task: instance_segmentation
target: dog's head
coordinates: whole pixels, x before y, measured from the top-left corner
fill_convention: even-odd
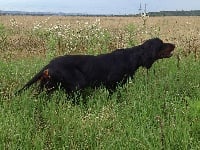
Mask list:
[[[175,45],[171,43],[164,43],[161,39],[157,38],[152,39],[148,40],[142,44],[142,48],[144,52],[143,55],[143,66],[147,68],[147,69],[151,67],[154,62],[159,59],[168,58],[172,56],[173,55],[173,51],[175,47]]]

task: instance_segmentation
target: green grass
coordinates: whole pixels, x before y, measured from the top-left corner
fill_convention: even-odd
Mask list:
[[[0,149],[153,149],[200,149],[200,119],[199,115],[200,111],[200,78],[199,74],[200,66],[200,61],[194,61],[194,57],[190,56],[182,59],[178,69],[176,58],[161,60],[153,65],[148,74],[145,69],[141,68],[137,71],[135,78],[123,87],[119,87],[118,91],[121,93],[121,97],[117,99],[117,92],[108,100],[108,93],[103,87],[92,92],[87,98],[87,104],[73,105],[70,100],[66,100],[64,92],[60,91],[56,91],[50,98],[43,93],[35,97],[33,93],[34,88],[24,92],[21,96],[14,96],[13,93],[27,82],[47,61],[37,58],[30,60],[26,59],[17,61],[5,62],[0,62],[1,69],[0,76]]]

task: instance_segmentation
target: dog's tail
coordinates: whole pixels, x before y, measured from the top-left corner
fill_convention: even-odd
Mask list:
[[[17,95],[21,93],[23,91],[27,89],[32,85],[38,81],[42,80],[44,78],[49,77],[49,69],[48,71],[47,66],[46,66],[38,73],[29,81],[19,90],[14,94]]]

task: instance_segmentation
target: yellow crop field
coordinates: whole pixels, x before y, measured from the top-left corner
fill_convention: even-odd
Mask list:
[[[12,58],[31,56],[40,54],[42,57],[52,46],[52,42],[57,55],[65,53],[90,53],[98,51],[97,53],[102,53],[105,51],[111,51],[117,48],[128,47],[133,46],[153,37],[160,37],[163,41],[167,41],[175,43],[177,48],[177,53],[181,53],[187,55],[194,52],[197,58],[200,50],[200,17],[148,17],[145,25],[143,25],[144,21],[141,17],[73,17],[51,16],[0,16],[1,33],[0,38],[0,42],[1,58],[5,59]]]

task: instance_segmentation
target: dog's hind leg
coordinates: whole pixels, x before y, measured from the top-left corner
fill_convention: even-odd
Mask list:
[[[39,91],[40,94],[45,88],[47,94],[50,94],[58,88],[58,85],[56,81],[49,72],[49,69],[46,69],[43,73],[43,74],[40,80]]]

